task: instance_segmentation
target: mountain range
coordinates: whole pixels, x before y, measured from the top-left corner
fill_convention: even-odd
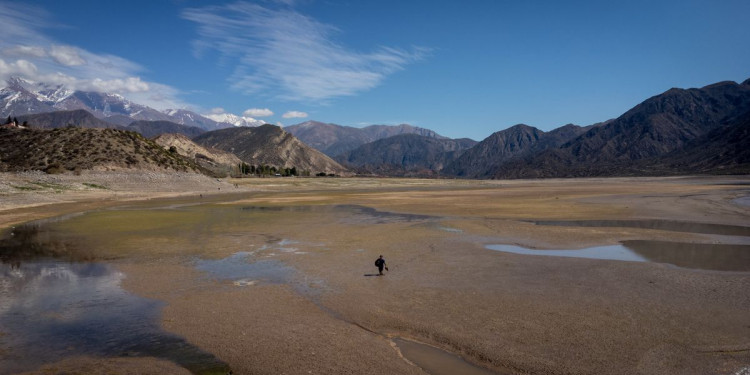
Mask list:
[[[99,119],[115,125],[126,126],[137,120],[154,121],[169,121],[177,124],[211,130],[246,124],[245,122],[237,123],[238,119],[224,117],[223,121],[216,121],[196,113],[183,109],[160,111],[147,106],[135,103],[117,94],[95,92],[75,91],[67,89],[63,86],[53,86],[42,83],[29,81],[21,78],[14,77],[7,80],[5,88],[0,89],[0,118],[9,116],[16,117],[24,115],[44,113],[58,111],[85,110]]]
[[[303,142],[331,157],[336,157],[365,144],[400,134],[416,134],[430,138],[447,139],[431,130],[404,124],[395,126],[381,125],[374,125],[358,128],[314,121],[308,121],[302,123],[285,127],[285,130],[297,137]]]
[[[271,125],[244,127],[210,128],[214,121],[186,110],[160,112],[128,101],[116,94],[73,92],[20,80],[12,80],[0,92],[0,105],[4,117],[9,112],[37,128],[54,128],[72,125],[95,128],[115,128],[136,131],[148,137],[169,133],[181,134],[201,145],[234,154],[243,162],[295,168],[312,172],[346,174],[348,169],[367,174],[398,176],[431,176],[473,178],[523,178],[656,175],[730,173],[750,173],[750,79],[741,83],[721,82],[700,88],[684,89],[674,88],[645,100],[617,118],[588,126],[566,125],[547,132],[522,123],[494,133],[480,142],[467,139],[448,139],[431,130],[403,124],[396,126],[374,125],[361,128],[311,121],[283,128]],[[135,121],[139,116],[150,120]]]

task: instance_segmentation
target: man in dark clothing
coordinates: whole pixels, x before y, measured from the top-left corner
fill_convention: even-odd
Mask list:
[[[380,257],[375,261],[375,265],[378,267],[379,271],[379,275],[383,275],[383,271],[384,267],[387,271],[388,269],[386,263],[382,255],[380,255]]]

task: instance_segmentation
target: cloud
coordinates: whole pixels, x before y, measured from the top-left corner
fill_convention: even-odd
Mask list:
[[[47,52],[44,48],[37,46],[30,46],[18,45],[13,47],[8,48],[2,51],[3,55],[11,56],[32,57],[36,57],[38,58],[47,56]]]
[[[271,109],[265,108],[262,109],[258,108],[251,108],[243,112],[243,116],[254,117],[268,117],[273,115],[275,113],[270,110]]]
[[[54,60],[63,65],[68,66],[76,66],[83,65],[87,62],[80,56],[78,49],[70,46],[65,46],[55,45],[50,48],[49,54]]]
[[[78,47],[62,44],[44,33],[45,29],[63,27],[55,24],[50,13],[40,7],[18,3],[0,2],[0,25],[3,25],[3,36],[0,40],[0,84],[12,76],[18,76],[33,81],[57,85],[64,85],[70,90],[103,91],[120,94],[131,100],[159,109],[187,107],[187,104],[178,99],[181,93],[173,87],[155,82],[144,81],[139,75],[145,70],[140,65],[119,56],[94,53]]]
[[[36,66],[32,63],[26,60],[18,60],[14,62],[7,63],[2,59],[0,59],[0,76],[7,76],[20,75],[27,76],[36,74],[37,70]]]
[[[308,113],[304,112],[296,111],[288,111],[282,115],[282,118],[286,119],[295,118],[304,118],[308,117]]]
[[[353,95],[379,86],[387,76],[423,58],[429,50],[424,48],[414,48],[406,50],[389,47],[380,47],[371,52],[361,52],[350,49],[336,42],[333,37],[339,30],[296,11],[288,6],[282,6],[276,9],[246,2],[239,2],[227,5],[187,9],[182,13],[183,17],[198,24],[199,39],[194,41],[194,52],[200,57],[210,50],[217,50],[224,59],[233,61],[236,65],[230,80],[233,88],[248,94],[266,93],[284,99],[321,102],[331,98]]]
[[[225,109],[220,107],[215,107],[210,110],[210,114],[221,114],[225,113]]]

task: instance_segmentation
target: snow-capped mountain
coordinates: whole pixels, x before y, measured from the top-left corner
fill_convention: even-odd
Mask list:
[[[244,126],[252,127],[259,126],[265,124],[264,121],[255,119],[250,117],[239,116],[229,113],[222,113],[218,114],[208,114],[203,116],[220,123],[225,123],[230,124],[237,127]]]
[[[234,126],[256,126],[263,123],[250,118],[244,118],[230,114],[223,114],[214,119],[183,109],[170,109],[163,112],[147,106],[133,102],[120,95],[111,93],[77,91],[69,90],[62,86],[54,86],[14,77],[6,81],[6,87],[0,89],[0,117],[16,116],[57,111],[66,111],[82,109],[88,111],[98,118],[119,125],[126,126],[136,120],[155,121],[168,121],[183,125],[199,127],[208,130],[212,130]]]
[[[13,116],[27,114],[42,113],[56,110],[42,97],[26,87],[33,83],[19,78],[12,78],[7,81],[7,86],[0,90],[0,117]]]
[[[207,116],[201,115],[191,111],[183,109],[168,109],[163,112],[165,113],[173,118],[172,122],[175,122],[182,125],[198,127],[208,130],[212,130],[234,126],[232,124],[211,119]]]

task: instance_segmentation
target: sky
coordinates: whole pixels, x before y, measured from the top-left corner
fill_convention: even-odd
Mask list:
[[[230,113],[273,124],[289,125],[311,120],[357,127],[375,124],[395,125],[405,123],[430,129],[446,137],[481,139],[520,122],[547,131],[569,123],[583,126],[615,118],[646,99],[674,87],[691,88],[728,80],[740,82],[750,78],[750,29],[745,18],[750,12],[750,0],[555,1],[481,0],[272,0],[244,1],[150,0],[109,1],[67,0],[0,2],[0,79],[16,76],[82,90],[113,92],[158,109],[185,108],[204,114]]]

